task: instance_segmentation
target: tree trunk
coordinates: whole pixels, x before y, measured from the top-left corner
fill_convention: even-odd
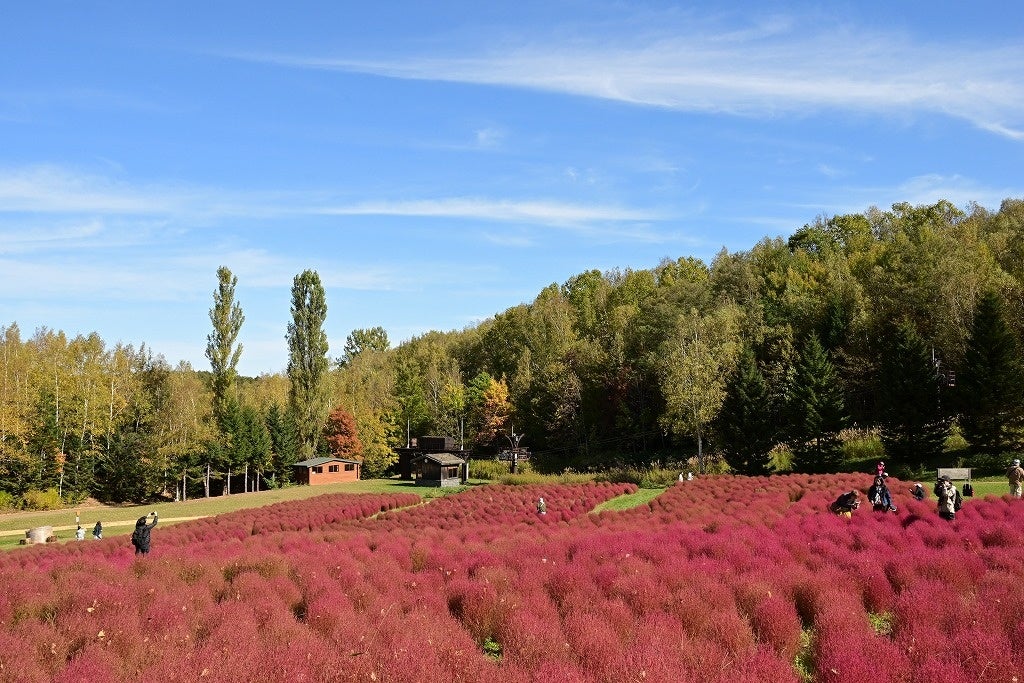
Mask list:
[[[698,452],[697,458],[698,462],[698,470],[700,474],[705,474],[705,469],[703,453],[702,444],[702,436],[699,430],[697,434]]]

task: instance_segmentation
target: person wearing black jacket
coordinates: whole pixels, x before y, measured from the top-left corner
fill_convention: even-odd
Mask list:
[[[140,517],[137,521],[136,525],[131,537],[131,542],[135,549],[136,556],[140,554],[145,555],[149,553],[151,541],[151,530],[157,525],[158,517],[156,511],[150,514],[152,518],[152,522],[147,524],[147,516]]]
[[[882,475],[875,476],[873,484],[868,491],[868,498],[872,504],[874,511],[888,512],[889,511],[896,512],[897,508],[893,505],[891,494]]]

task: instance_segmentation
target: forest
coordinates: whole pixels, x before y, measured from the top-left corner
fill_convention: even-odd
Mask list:
[[[216,495],[288,484],[291,463],[320,453],[363,460],[363,478],[388,475],[409,435],[449,436],[479,457],[491,457],[520,437],[535,470],[592,472],[616,468],[683,467],[741,474],[838,472],[848,464],[850,443],[870,441],[895,473],[911,475],[943,462],[999,471],[1024,434],[1024,200],[1006,199],[996,212],[979,206],[895,204],[888,210],[819,217],[784,238],[764,238],[747,251],[720,251],[709,264],[691,257],[667,258],[650,269],[581,272],[543,289],[532,302],[516,305],[464,330],[430,332],[393,346],[382,327],[353,330],[333,357],[321,327],[327,304],[316,272],[307,271],[294,280],[288,372],[244,378],[235,373],[244,314],[233,298],[235,279],[227,267],[219,268],[207,348],[210,369],[170,363],[154,348],[107,344],[97,333],[70,339],[61,331],[40,328],[27,337],[14,321],[0,327],[0,508],[45,507],[92,497],[111,502]]]

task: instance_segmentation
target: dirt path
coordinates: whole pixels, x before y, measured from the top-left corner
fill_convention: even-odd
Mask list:
[[[201,516],[183,517],[158,518],[160,522],[165,523],[182,522],[206,517],[208,515],[199,515]],[[124,521],[114,521],[108,522],[103,525],[104,530],[113,527],[123,527],[127,526],[131,527],[135,525],[135,520],[126,520]],[[0,531],[0,537],[21,536],[25,535],[25,530],[8,530],[4,531]],[[74,530],[78,527],[75,525],[52,526],[53,532],[62,531]],[[92,527],[90,526],[85,528],[88,534],[91,534]]]

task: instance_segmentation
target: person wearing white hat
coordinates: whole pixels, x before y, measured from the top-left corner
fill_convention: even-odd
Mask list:
[[[1019,459],[1014,459],[1007,471],[1007,476],[1011,495],[1017,498],[1022,498],[1022,484],[1024,484],[1024,470]]]

